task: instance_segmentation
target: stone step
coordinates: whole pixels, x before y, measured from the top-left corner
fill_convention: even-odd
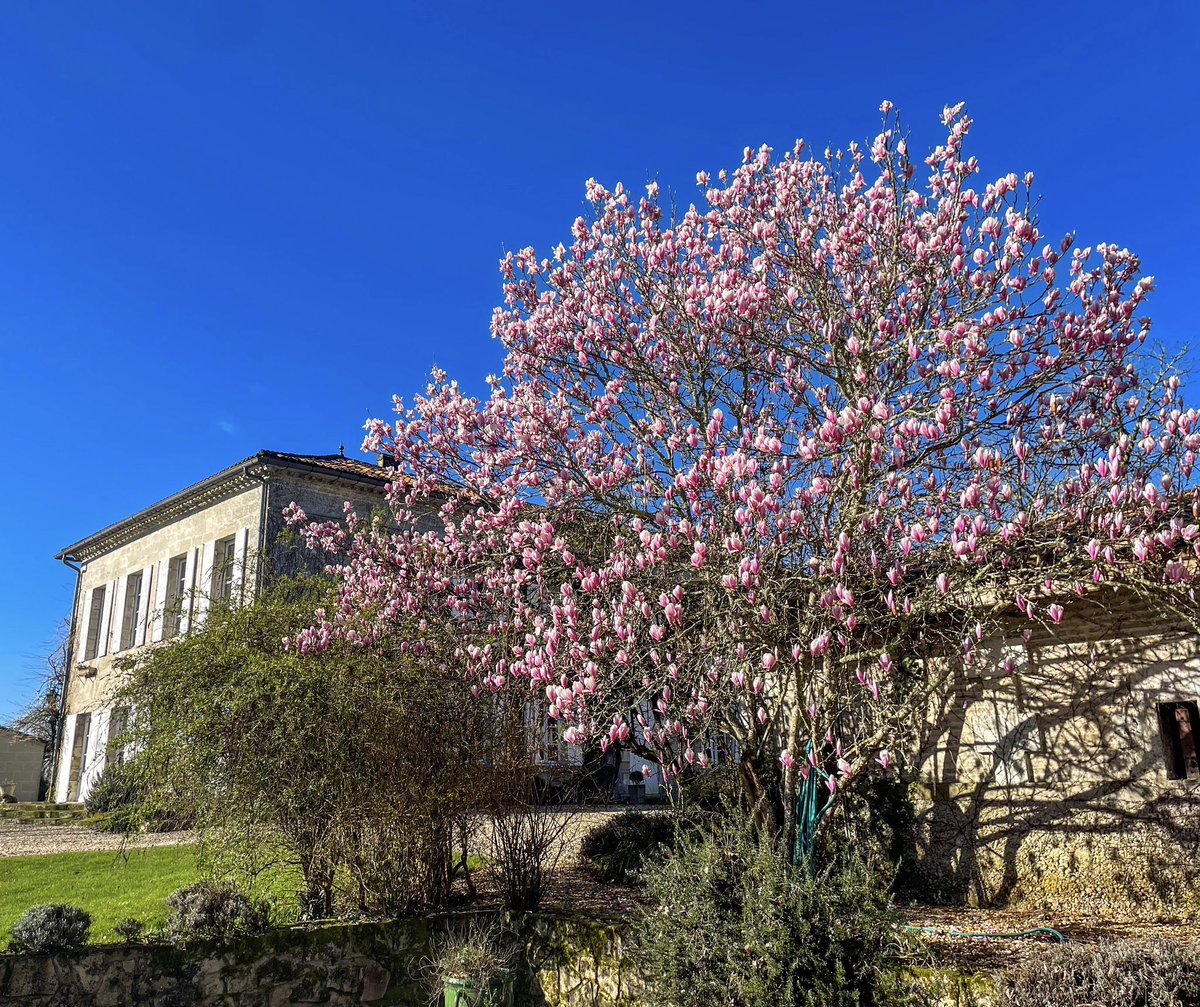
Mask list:
[[[14,803],[0,804],[0,821],[36,822],[57,823],[81,820],[89,816],[83,803],[48,803],[20,802]]]

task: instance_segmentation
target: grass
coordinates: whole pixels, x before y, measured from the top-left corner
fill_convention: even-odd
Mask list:
[[[150,928],[166,920],[165,898],[173,891],[200,879],[194,846],[174,846],[132,850],[122,853],[111,851],[55,854],[0,858],[0,949],[7,946],[13,924],[31,906],[47,903],[69,903],[87,910],[94,918],[90,938],[93,943],[116,942],[115,923],[127,918],[138,919]]]
[[[93,916],[90,943],[116,942],[115,924],[130,917],[153,929],[166,921],[166,897],[174,891],[201,879],[196,846],[187,845],[128,850],[124,853],[113,851],[68,853],[0,858],[0,953],[7,947],[13,925],[30,906],[48,903],[70,903],[86,910]],[[291,922],[284,917],[300,886],[294,870],[279,868],[260,877],[255,893],[276,899],[276,922]],[[487,862],[472,854],[467,860],[472,871],[481,868]]]

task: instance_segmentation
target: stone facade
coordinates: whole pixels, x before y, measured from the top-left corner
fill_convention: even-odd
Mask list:
[[[119,732],[122,712],[113,708],[113,695],[119,683],[118,662],[138,649],[186,632],[202,622],[214,593],[235,604],[250,600],[268,571],[285,572],[322,565],[322,558],[280,543],[284,506],[297,501],[313,519],[341,518],[346,500],[364,516],[383,504],[389,470],[336,456],[322,457],[262,452],[62,551],[59,557],[79,571],[71,628],[72,665],[65,699],[63,727],[53,786],[55,800],[83,800],[106,765],[119,755],[107,739]]]
[[[918,821],[912,865],[925,895],[980,904],[1022,903],[1049,908],[1183,915],[1200,909],[1200,829],[1199,774],[1192,758],[1197,740],[1184,720],[1182,747],[1171,717],[1200,700],[1200,637],[1168,616],[1124,595],[1108,593],[1071,604],[1060,624],[1024,640],[1020,624],[1007,639],[992,642],[989,660],[958,671],[930,714],[921,742],[916,786]]]

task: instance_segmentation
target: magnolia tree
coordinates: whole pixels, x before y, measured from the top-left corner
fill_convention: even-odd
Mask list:
[[[638,745],[657,756],[667,778],[707,764],[713,737],[735,740],[747,796],[763,802],[771,826],[794,830],[795,796],[811,778],[835,793],[876,762],[886,767],[942,679],[1016,618],[1055,627],[1075,595],[1116,583],[1193,618],[1192,573],[1200,544],[1185,490],[1200,446],[1198,414],[1178,404],[1179,379],[1148,352],[1143,302],[1153,285],[1131,252],[1111,244],[1075,249],[1072,237],[1046,242],[1034,213],[1031,174],[984,181],[965,147],[970,123],[961,105],[944,110],[945,141],[916,161],[888,102],[881,131],[871,144],[811,157],[801,141],[783,157],[747,147],[740,168],[696,176],[702,201],[669,218],[652,182],[643,197],[588,181],[590,211],[547,259],[528,248],[503,259],[504,301],[491,323],[508,356],[486,399],[468,397],[440,371],[410,406],[396,399],[396,422],[371,421],[364,447],[395,459],[390,498],[395,520],[309,527],[324,548],[339,548],[340,605],[296,641],[306,651],[337,637],[383,647],[396,623],[456,624],[459,662],[473,688],[539,699],[570,743]],[[437,529],[415,520],[435,507]]]

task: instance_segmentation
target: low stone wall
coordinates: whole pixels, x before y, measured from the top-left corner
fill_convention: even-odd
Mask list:
[[[431,994],[430,953],[439,936],[498,919],[496,913],[480,912],[396,921],[286,928],[221,946],[205,943],[187,945],[147,944],[102,946],[51,955],[0,955],[0,1004],[28,1007],[270,1007],[290,1005],[429,1007]],[[516,1003],[536,1007],[651,1007],[637,974],[635,956],[623,954],[623,924],[552,914],[539,914],[507,919],[523,942],[527,968],[518,980]],[[933,992],[943,1007],[984,1007],[989,1001],[987,979],[931,973],[912,977]]]
[[[322,1004],[332,1006],[369,1004],[420,1007],[429,1005],[431,950],[439,936],[497,918],[495,913],[467,913],[409,920],[286,928],[219,946],[209,943],[112,945],[50,955],[0,955],[0,1003],[32,1007],[56,1007],[63,1004],[114,1007],[135,1004],[153,1007],[229,1007],[248,1005]],[[638,986],[623,961],[619,926],[580,918],[543,914],[511,920],[524,943],[529,970],[521,979],[523,1002],[554,1007],[615,1007],[635,1004]]]
[[[918,800],[911,865],[925,897],[948,903],[978,905],[1025,905],[1037,908],[1143,918],[1186,917],[1200,913],[1200,821],[1193,801],[1144,798],[1139,794],[1123,794],[1121,799],[1065,800],[1028,786],[1004,795],[942,797],[938,800]]]

